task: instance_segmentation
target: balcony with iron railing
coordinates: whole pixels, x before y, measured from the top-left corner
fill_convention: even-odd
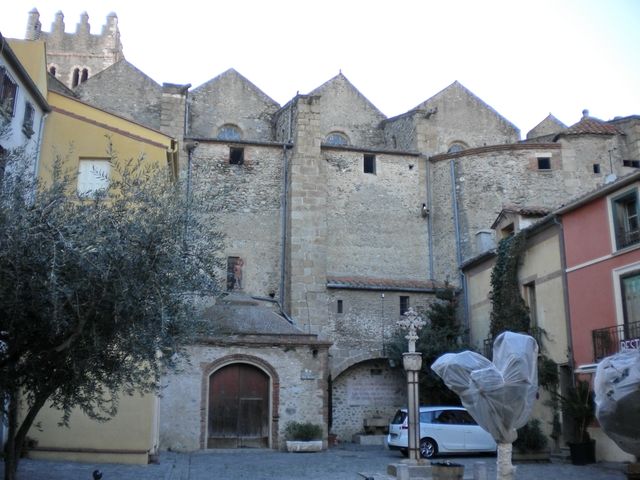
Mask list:
[[[604,358],[625,349],[640,349],[640,322],[633,322],[621,325],[593,330],[592,333],[594,361],[598,362]]]

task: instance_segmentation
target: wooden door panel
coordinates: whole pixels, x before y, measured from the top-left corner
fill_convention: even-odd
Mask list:
[[[269,419],[268,406],[269,379],[267,375],[257,368],[246,364],[234,364],[223,368],[211,375],[209,389],[209,397],[208,448],[263,447],[268,446]]]

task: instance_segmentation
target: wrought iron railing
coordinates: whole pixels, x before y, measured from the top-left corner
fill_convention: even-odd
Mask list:
[[[596,362],[608,356],[616,353],[625,348],[640,348],[640,322],[635,322],[622,325],[593,330],[592,333],[594,360]]]

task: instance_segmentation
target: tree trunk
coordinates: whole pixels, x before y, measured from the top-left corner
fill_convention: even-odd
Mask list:
[[[8,395],[8,437],[5,450],[4,475],[4,480],[15,480],[17,468],[19,452],[15,452],[15,444],[14,440],[17,432],[17,418],[18,410],[17,405],[16,396],[13,392]]]
[[[5,461],[5,471],[4,480],[16,480],[16,475],[19,461],[25,442],[26,436],[38,413],[43,406],[49,396],[41,393],[36,399],[34,403],[29,409],[24,419],[18,428],[18,408],[19,396],[15,391],[9,394],[8,436]]]
[[[514,480],[516,468],[512,464],[512,443],[498,443],[497,454],[497,480]]]

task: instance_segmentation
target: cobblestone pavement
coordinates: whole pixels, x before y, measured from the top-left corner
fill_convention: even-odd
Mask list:
[[[69,462],[40,461],[25,459],[20,462],[18,480],[92,480],[92,472],[97,468],[103,472],[102,480],[308,480],[354,480],[372,477],[376,480],[389,480],[386,471],[387,464],[399,462],[402,458],[399,453],[390,451],[381,446],[363,446],[351,444],[342,444],[327,451],[318,453],[288,453],[257,449],[237,450],[215,450],[185,454],[162,452],[159,464],[144,465],[88,464]],[[600,464],[585,466],[575,466],[568,464],[537,463],[517,465],[516,480],[618,480],[626,478],[622,464]],[[454,461],[466,465],[465,477],[472,473],[474,462],[482,461],[486,463],[490,479],[495,479],[495,457],[450,457],[438,459]],[[0,471],[0,479],[4,478]]]

